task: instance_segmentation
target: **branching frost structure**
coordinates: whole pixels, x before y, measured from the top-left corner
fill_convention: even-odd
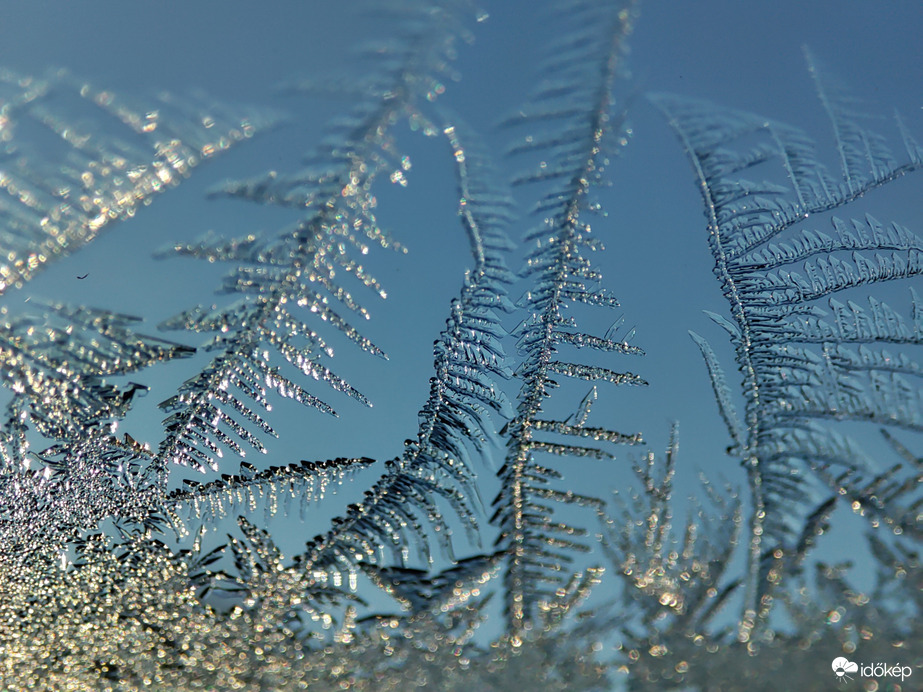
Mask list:
[[[524,630],[531,628],[537,612],[555,601],[555,593],[567,582],[567,566],[574,552],[589,549],[576,539],[585,531],[555,519],[550,501],[601,507],[601,500],[549,487],[549,481],[562,477],[558,471],[537,459],[558,456],[610,460],[613,454],[591,442],[638,443],[641,436],[585,426],[596,387],[569,420],[555,420],[541,414],[557,377],[631,385],[645,384],[635,374],[558,359],[561,346],[586,347],[615,354],[639,354],[641,349],[628,343],[630,335],[617,334],[615,328],[602,337],[581,332],[564,310],[572,303],[611,308],[619,306],[613,295],[599,286],[600,275],[588,258],[598,244],[586,219],[597,208],[589,195],[603,181],[602,174],[615,138],[621,134],[612,114],[614,83],[621,70],[625,39],[632,30],[634,7],[629,3],[614,9],[590,2],[567,7],[568,17],[577,27],[565,34],[544,71],[551,77],[534,97],[534,103],[514,122],[540,128],[512,147],[514,153],[533,153],[543,157],[536,170],[520,177],[518,182],[551,182],[550,190],[540,200],[535,211],[545,219],[526,239],[531,245],[523,273],[530,285],[520,305],[529,315],[515,331],[522,360],[516,373],[522,384],[516,414],[507,427],[508,455],[499,475],[501,486],[493,518],[501,532],[499,542],[510,554],[506,577],[506,605],[511,641],[521,643]],[[555,130],[541,125],[553,122]]]
[[[5,252],[0,269],[0,292],[23,285],[53,259],[70,253],[92,240],[115,221],[134,216],[140,206],[149,205],[154,195],[188,177],[193,168],[273,122],[273,117],[267,113],[230,108],[200,94],[177,96],[165,93],[154,99],[133,101],[76,79],[62,70],[41,79],[0,70],[0,188],[0,238]],[[56,139],[55,162],[45,150],[38,154],[31,139],[17,133],[30,127],[50,131]],[[74,114],[88,105],[92,119]]]
[[[115,424],[125,416],[134,398],[148,388],[135,382],[118,384],[120,378],[160,362],[193,354],[194,348],[135,332],[139,318],[97,309],[29,301],[23,307],[4,308],[0,334],[0,366],[10,390],[0,441],[1,506],[0,521],[5,560],[32,560],[35,546],[55,548],[110,516],[145,521],[157,497],[142,479],[151,452],[129,436],[115,436]],[[20,287],[49,263],[71,253],[117,221],[131,217],[161,190],[177,185],[195,166],[273,122],[270,115],[226,106],[196,94],[177,99],[165,92],[155,99],[131,101],[57,71],[42,79],[15,75],[0,70],[0,137],[3,165],[0,175],[3,261],[0,271],[0,292]],[[39,154],[34,143],[36,127],[54,135],[53,146]],[[49,447],[37,454],[35,444]]]
[[[833,179],[799,129],[680,97],[655,96],[692,158],[706,204],[709,240],[731,315],[709,314],[734,343],[744,396],[742,410],[712,344],[696,333],[734,456],[744,461],[750,495],[704,482],[679,532],[673,527],[680,465],[677,427],[663,456],[630,449],[639,490],[618,490],[610,502],[565,486],[565,465],[610,463],[620,445],[642,445],[641,435],[589,423],[599,387],[646,384],[621,363],[641,353],[620,316],[607,332],[585,325],[619,306],[592,260],[605,217],[596,199],[610,158],[630,134],[616,93],[636,4],[574,1],[552,20],[558,34],[533,101],[507,123],[525,132],[510,152],[536,165],[512,182],[541,190],[524,242],[523,298],[511,303],[507,226],[518,218],[480,140],[441,98],[469,18],[487,19],[462,0],[397,0],[372,4],[395,38],[365,48],[375,63],[363,79],[294,82],[295,90],[347,92],[354,105],[299,171],[226,183],[217,194],[298,211],[299,220],[276,233],[204,238],[163,252],[231,266],[218,292],[232,296],[226,303],[192,308],[162,324],[172,340],[145,335],[136,317],[54,303],[4,307],[0,320],[0,368],[8,388],[0,440],[0,683],[11,689],[286,689],[595,690],[611,688],[617,665],[633,690],[794,688],[816,678],[817,664],[862,648],[863,658],[888,660],[920,639],[922,573],[915,544],[921,534],[920,388],[923,304],[912,286],[905,310],[884,303],[887,286],[919,281],[923,243],[909,229],[865,216],[847,222],[832,213],[923,164],[923,153],[899,118],[905,163],[897,163],[846,93],[809,62],[835,134],[842,179]],[[21,286],[47,263],[80,247],[210,157],[273,118],[213,104],[194,94],[136,103],[57,73],[38,81],[0,71],[0,292]],[[245,455],[269,449],[276,397],[296,399],[310,415],[335,415],[342,402],[372,403],[331,367],[330,327],[367,353],[385,357],[360,326],[371,313],[356,290],[386,297],[372,271],[375,246],[402,250],[379,222],[375,192],[384,181],[404,185],[412,165],[398,145],[402,123],[443,145],[456,177],[458,217],[472,253],[469,268],[434,346],[434,369],[415,435],[387,462],[351,457],[262,465]],[[205,335],[203,367],[160,406],[167,414],[159,445],[136,441],[126,418],[154,365],[195,354],[182,331]],[[866,542],[879,573],[867,594],[850,586],[847,564],[825,565],[810,554],[843,501],[873,529]],[[304,517],[348,476],[378,474],[366,491],[294,554],[252,515],[299,508]],[[606,576],[571,504],[590,507],[601,521],[597,547],[621,586],[610,605],[586,600]],[[21,136],[32,126],[49,130],[64,152],[53,163],[34,156]],[[863,450],[849,435],[854,424],[881,427],[883,453]],[[210,545],[210,528],[239,513],[226,545]],[[506,625],[483,637],[477,627],[502,607]],[[204,473],[202,482],[170,478],[176,463]],[[482,523],[484,487],[497,489],[490,521]],[[771,604],[785,608],[787,628],[771,620]],[[728,618],[725,606],[743,600],[742,618]],[[68,113],[76,102],[91,115],[79,122]]]
[[[833,475],[857,484],[874,471],[858,445],[832,423],[839,421],[868,422],[894,429],[923,431],[923,403],[919,386],[919,346],[923,345],[923,303],[913,286],[923,274],[923,240],[899,223],[881,222],[869,215],[849,220],[832,214],[823,226],[814,217],[846,207],[868,193],[922,166],[923,152],[898,116],[904,163],[894,158],[884,137],[862,126],[863,111],[841,85],[825,76],[809,53],[807,58],[821,101],[833,127],[841,175],[837,180],[816,155],[812,140],[799,129],[743,112],[718,108],[706,102],[662,95],[654,97],[682,141],[692,161],[705,203],[709,245],[716,262],[715,273],[730,304],[730,318],[711,315],[728,333],[735,348],[745,402],[743,420],[738,418],[726,380],[706,339],[692,334],[706,360],[720,407],[733,441],[732,452],[745,462],[752,496],[748,585],[741,637],[747,639],[757,616],[767,614],[779,551],[797,554],[799,530],[818,498],[812,475]],[[896,282],[909,284],[909,312],[891,307],[880,298],[887,286]],[[748,175],[777,177],[755,182]]]
[[[434,136],[441,130],[451,149],[459,185],[459,217],[468,236],[474,262],[435,349],[435,369],[430,396],[420,413],[418,439],[409,441],[402,457],[386,462],[383,476],[323,534],[316,536],[294,560],[297,568],[322,580],[328,575],[355,574],[361,564],[392,560],[402,564],[412,557],[414,543],[422,560],[432,560],[431,526],[450,556],[452,529],[441,513],[445,503],[461,518],[472,540],[477,540],[471,451],[482,453],[490,425],[488,409],[502,415],[509,405],[494,379],[508,377],[499,340],[502,332],[496,313],[507,309],[504,285],[510,281],[502,255],[510,247],[501,229],[509,218],[509,200],[494,183],[485,155],[463,134],[464,125],[444,115],[437,126],[421,107],[443,91],[442,82],[458,35],[464,31],[462,2],[437,7],[407,8],[401,17],[405,40],[376,50],[376,72],[361,85],[360,103],[313,158],[309,167],[294,176],[268,176],[226,185],[223,193],[265,203],[305,209],[304,219],[272,241],[252,236],[233,241],[209,240],[175,250],[201,259],[237,262],[238,268],[227,278],[223,290],[245,296],[232,306],[194,309],[163,325],[218,333],[206,348],[220,352],[211,365],[162,406],[172,412],[166,423],[168,434],[159,451],[162,468],[171,461],[203,468],[215,465],[227,449],[239,456],[249,447],[264,449],[258,433],[249,432],[254,425],[269,435],[275,432],[249,401],[266,408],[268,389],[333,415],[333,406],[284,375],[268,361],[269,346],[297,369],[368,405],[369,401],[322,362],[333,353],[304,319],[316,316],[336,327],[368,353],[385,355],[340,313],[345,309],[364,319],[370,315],[334,276],[347,273],[385,298],[385,291],[362,263],[371,243],[399,248],[378,225],[372,188],[382,173],[403,185],[411,162],[397,151],[393,133],[396,123],[406,121]],[[184,501],[198,501],[205,487],[196,487]],[[316,91],[324,85],[311,82],[297,87]],[[237,488],[243,479],[231,476],[226,483]]]

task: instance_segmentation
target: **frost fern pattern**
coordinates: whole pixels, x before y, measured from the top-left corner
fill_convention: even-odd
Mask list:
[[[220,229],[196,240],[172,243],[156,255],[162,266],[219,265],[228,270],[210,298],[163,321],[157,338],[137,318],[101,308],[12,300],[37,274],[135,215],[206,160],[277,121],[274,112],[220,104],[199,94],[133,100],[56,72],[41,80],[0,71],[0,219],[1,365],[8,390],[0,439],[0,682],[12,689],[278,689],[601,690],[625,679],[627,690],[649,690],[794,688],[818,681],[816,661],[854,652],[859,631],[865,655],[881,657],[923,637],[919,555],[921,462],[913,435],[923,431],[921,387],[923,240],[906,226],[852,210],[870,193],[923,167],[923,152],[900,117],[890,139],[866,128],[864,111],[810,54],[808,65],[833,131],[840,174],[830,173],[804,131],[687,96],[652,95],[690,158],[705,205],[707,240],[728,311],[706,313],[728,336],[738,372],[726,373],[716,342],[694,332],[728,436],[727,453],[743,467],[741,487],[703,476],[680,521],[676,492],[683,463],[676,423],[662,455],[618,418],[601,423],[609,395],[624,403],[656,381],[599,266],[604,247],[625,233],[604,192],[629,133],[628,47],[639,15],[638,3],[579,0],[544,15],[556,34],[529,102],[503,123],[510,162],[527,170],[506,182],[490,148],[468,124],[475,106],[451,101],[456,57],[487,17],[464,0],[396,0],[373,5],[393,40],[359,47],[364,75],[288,83],[304,99],[335,91],[350,104],[294,173],[269,172],[225,183],[211,196],[255,204],[258,214],[291,213],[294,220],[270,232]],[[292,403],[306,421],[329,421],[374,404],[336,355],[331,331],[378,368],[388,360],[368,321],[390,290],[379,278],[385,252],[406,253],[377,196],[387,182],[405,185],[412,174],[406,130],[443,153],[469,255],[432,350],[433,373],[405,445],[366,457],[343,448],[316,458],[305,435],[303,458],[280,459],[274,452],[279,407]],[[813,552],[843,503],[868,521],[866,544],[877,571],[869,597],[855,591],[846,566],[822,564]],[[163,417],[159,441],[141,441],[118,427],[140,406],[158,367],[175,361],[193,373],[156,407]],[[293,550],[285,546],[277,514],[297,512],[315,535]],[[588,466],[599,479],[634,474],[634,487],[576,487]],[[38,154],[24,135],[39,127],[59,148]],[[853,433],[872,425],[882,449],[867,451]],[[212,535],[235,520],[221,546]],[[511,190],[532,205],[520,210]]]

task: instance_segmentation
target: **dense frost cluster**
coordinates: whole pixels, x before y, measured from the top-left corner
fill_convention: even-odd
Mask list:
[[[510,153],[528,169],[514,180],[532,207],[522,216],[476,135],[459,116],[438,108],[460,42],[486,17],[461,0],[387,2],[395,39],[373,49],[375,64],[350,93],[351,107],[296,173],[268,173],[226,184],[219,194],[299,211],[296,224],[232,239],[213,234],[165,252],[229,267],[218,292],[231,299],[192,307],[159,325],[167,338],[141,334],[137,318],[92,307],[28,302],[2,308],[0,362],[6,387],[0,445],[0,684],[5,689],[537,689],[737,690],[828,688],[836,676],[816,663],[851,655],[862,641],[864,661],[900,661],[921,676],[921,658],[920,471],[913,435],[923,430],[923,298],[923,240],[908,227],[849,210],[855,200],[923,166],[923,152],[900,117],[887,138],[868,129],[855,99],[808,55],[809,68],[833,128],[840,171],[827,170],[806,133],[788,125],[683,96],[653,95],[692,163],[705,206],[708,244],[728,311],[710,315],[734,350],[735,374],[727,375],[712,343],[695,333],[728,434],[728,454],[746,470],[741,489],[703,479],[685,521],[673,525],[678,426],[661,456],[648,450],[640,432],[595,420],[593,406],[613,387],[643,387],[653,378],[604,278],[594,254],[619,232],[618,215],[598,202],[627,131],[624,58],[638,11],[635,3],[569,2],[533,97],[509,122]],[[40,79],[0,71],[0,289],[14,296],[43,268],[86,244],[192,173],[192,168],[273,123],[273,116],[191,95],[136,102],[59,72]],[[382,183],[405,184],[411,165],[395,131],[407,123],[446,149],[455,176],[460,226],[470,249],[468,268],[433,351],[433,376],[411,440],[375,459],[247,461],[275,436],[273,402],[291,398],[316,417],[335,415],[334,400],[371,405],[365,394],[333,370],[329,329],[379,359],[386,354],[365,332],[365,297],[387,295],[374,270],[378,250],[404,250],[380,221],[376,193]],[[841,504],[868,521],[867,545],[879,570],[871,593],[851,587],[843,567],[811,561],[811,551]],[[143,442],[118,428],[163,361],[202,356],[202,368],[163,403],[162,438]],[[365,482],[368,488],[293,555],[284,555],[261,518],[289,509],[311,515],[338,486]],[[576,492],[565,479],[573,466],[616,459],[634,461],[637,490]],[[876,426],[889,458],[874,458],[850,435],[853,423]],[[219,548],[206,547],[205,528],[237,516],[237,531]],[[30,134],[53,133],[57,153],[30,149]],[[902,283],[907,300],[891,307],[880,293]],[[202,472],[203,482],[175,479],[179,466]],[[506,231],[521,221],[526,234],[514,243]],[[331,88],[318,80],[298,87],[308,91]],[[491,467],[488,449],[504,451]]]

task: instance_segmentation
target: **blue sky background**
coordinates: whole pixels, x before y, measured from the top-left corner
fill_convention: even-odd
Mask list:
[[[610,169],[613,186],[602,195],[609,216],[596,226],[608,249],[597,259],[647,357],[610,364],[640,374],[651,383],[648,388],[616,391],[601,387],[595,423],[629,432],[640,430],[658,451],[665,446],[671,420],[681,422],[680,496],[692,492],[698,470],[741,483],[737,467],[723,453],[728,444],[699,352],[686,333],[691,328],[710,338],[735,385],[732,354],[702,309],[727,314],[706,244],[703,213],[690,166],[666,122],[642,97],[646,91],[665,91],[704,98],[803,127],[818,140],[821,154],[832,167],[836,164],[832,135],[806,69],[801,46],[806,45],[882,117],[871,126],[891,137],[896,132],[889,114],[896,106],[923,141],[923,62],[919,40],[923,11],[920,2],[747,2],[709,0],[644,3],[631,45],[632,83],[623,85],[623,93],[634,92],[631,143]],[[223,269],[188,260],[151,261],[151,252],[175,241],[191,240],[208,230],[231,236],[280,229],[294,218],[290,213],[233,200],[205,200],[205,191],[227,178],[254,176],[268,169],[294,170],[321,134],[325,120],[347,109],[348,102],[320,97],[280,95],[273,87],[288,79],[333,74],[362,74],[349,48],[384,31],[385,25],[333,2],[280,2],[258,8],[250,3],[119,3],[94,1],[80,3],[6,2],[0,22],[0,65],[31,75],[62,66],[97,85],[133,96],[201,87],[226,102],[277,108],[289,115],[284,124],[195,171],[190,179],[71,257],[61,260],[19,292],[9,292],[2,300],[11,305],[35,295],[146,316],[151,332],[158,321],[196,303],[211,303]],[[386,303],[364,297],[373,316],[365,333],[391,356],[383,363],[339,341],[332,367],[375,402],[370,410],[331,392],[327,398],[342,414],[336,421],[290,402],[277,402],[274,423],[283,435],[259,464],[365,455],[384,460],[400,455],[404,439],[416,435],[416,413],[427,396],[433,344],[470,260],[459,222],[446,144],[400,128],[399,143],[414,161],[408,189],[381,185],[379,219],[410,252],[406,256],[376,250],[367,263],[389,292]],[[519,0],[484,4],[490,19],[473,25],[475,43],[460,46],[457,66],[462,81],[450,83],[443,101],[484,136],[491,150],[499,153],[510,135],[494,125],[521,105],[540,78],[534,69],[557,26],[535,11],[536,3]],[[137,439],[157,444],[161,414],[154,406],[206,362],[196,357],[133,378],[153,387],[123,428]],[[923,232],[923,216],[914,181],[906,180],[860,203],[884,221],[897,221]],[[608,468],[591,461],[568,472],[568,486],[602,493],[630,482],[625,454]],[[306,527],[273,519],[277,537],[290,552],[324,527],[323,520],[311,518]],[[848,531],[833,535],[832,559],[851,541]],[[517,189],[521,217],[535,194]],[[366,486],[363,475],[342,496],[351,499]],[[520,165],[498,158],[502,178]],[[194,335],[167,334],[194,345]],[[530,223],[510,229],[515,239]],[[221,471],[237,472],[236,461]]]

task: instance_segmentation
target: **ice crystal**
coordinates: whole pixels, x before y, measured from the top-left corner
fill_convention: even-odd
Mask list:
[[[684,506],[677,425],[662,455],[648,450],[640,432],[598,420],[614,387],[629,401],[652,379],[617,300],[598,267],[598,253],[616,229],[597,201],[612,160],[628,139],[625,56],[638,13],[636,3],[580,0],[550,14],[555,36],[529,103],[508,120],[511,159],[528,167],[511,181],[533,197],[530,213],[520,214],[480,135],[441,103],[452,87],[457,46],[489,17],[463,0],[394,0],[369,8],[394,38],[359,46],[374,63],[362,78],[316,77],[286,85],[293,94],[345,96],[350,105],[295,173],[270,171],[225,183],[212,194],[284,209],[293,220],[270,232],[247,230],[173,243],[156,256],[178,265],[191,260],[227,267],[212,304],[191,305],[159,325],[169,338],[149,336],[140,319],[100,308],[41,301],[5,305],[0,316],[0,364],[7,390],[0,439],[0,681],[8,689],[277,689],[600,690],[627,672],[631,690],[809,688],[817,678],[817,663],[862,650],[864,660],[888,660],[921,639],[920,488],[921,373],[923,240],[910,228],[862,213],[849,220],[832,214],[923,164],[911,127],[898,118],[899,156],[872,130],[846,90],[808,57],[821,103],[833,126],[840,176],[823,166],[808,135],[789,125],[680,96],[653,96],[691,157],[705,203],[709,246],[729,313],[706,313],[730,337],[740,382],[724,373],[720,348],[694,332],[728,436],[727,451],[744,466],[742,487],[705,478]],[[40,80],[0,70],[0,257],[0,293],[21,287],[49,263],[85,245],[189,174],[192,168],[271,122],[269,113],[224,106],[195,93],[144,100],[90,86],[60,71]],[[307,434],[293,462],[275,453],[277,399],[293,399],[300,414],[318,421],[374,403],[342,373],[333,346],[342,341],[381,362],[387,356],[367,325],[388,290],[378,277],[379,250],[405,251],[377,198],[382,186],[414,184],[405,130],[423,134],[455,175],[454,209],[468,245],[464,274],[433,347],[433,373],[409,440],[374,459],[343,451],[313,462]],[[853,585],[847,564],[828,564],[814,552],[842,507],[868,525],[864,543],[877,570],[863,590]],[[139,440],[130,417],[164,365],[183,358],[187,376],[163,402],[159,442]],[[57,149],[39,154],[21,137],[25,123],[53,133]],[[296,547],[276,522],[296,510],[310,530]],[[862,448],[851,424],[881,427],[880,450]],[[573,467],[589,467],[600,481],[588,493],[571,482]],[[611,489],[612,469],[634,472],[634,487]],[[507,227],[518,220],[530,226],[519,243],[509,241]],[[906,283],[904,306],[880,289]],[[611,602],[595,597],[606,581]]]
[[[265,113],[230,108],[199,95],[176,97],[164,92],[158,98],[131,104],[107,89],[99,89],[60,70],[43,78],[19,75],[4,69],[0,73],[0,140],[3,144],[4,169],[0,175],[0,187],[6,194],[0,204],[4,256],[0,271],[0,293],[11,286],[20,287],[56,257],[70,253],[89,242],[114,221],[134,216],[139,207],[150,203],[152,196],[188,177],[196,166],[271,123],[272,117]],[[49,160],[48,152],[36,153],[33,142],[16,134],[21,125],[35,123],[57,136],[56,159]],[[92,122],[77,114],[81,104],[67,101],[85,101],[96,108]],[[105,129],[112,114],[125,126],[121,130]]]

